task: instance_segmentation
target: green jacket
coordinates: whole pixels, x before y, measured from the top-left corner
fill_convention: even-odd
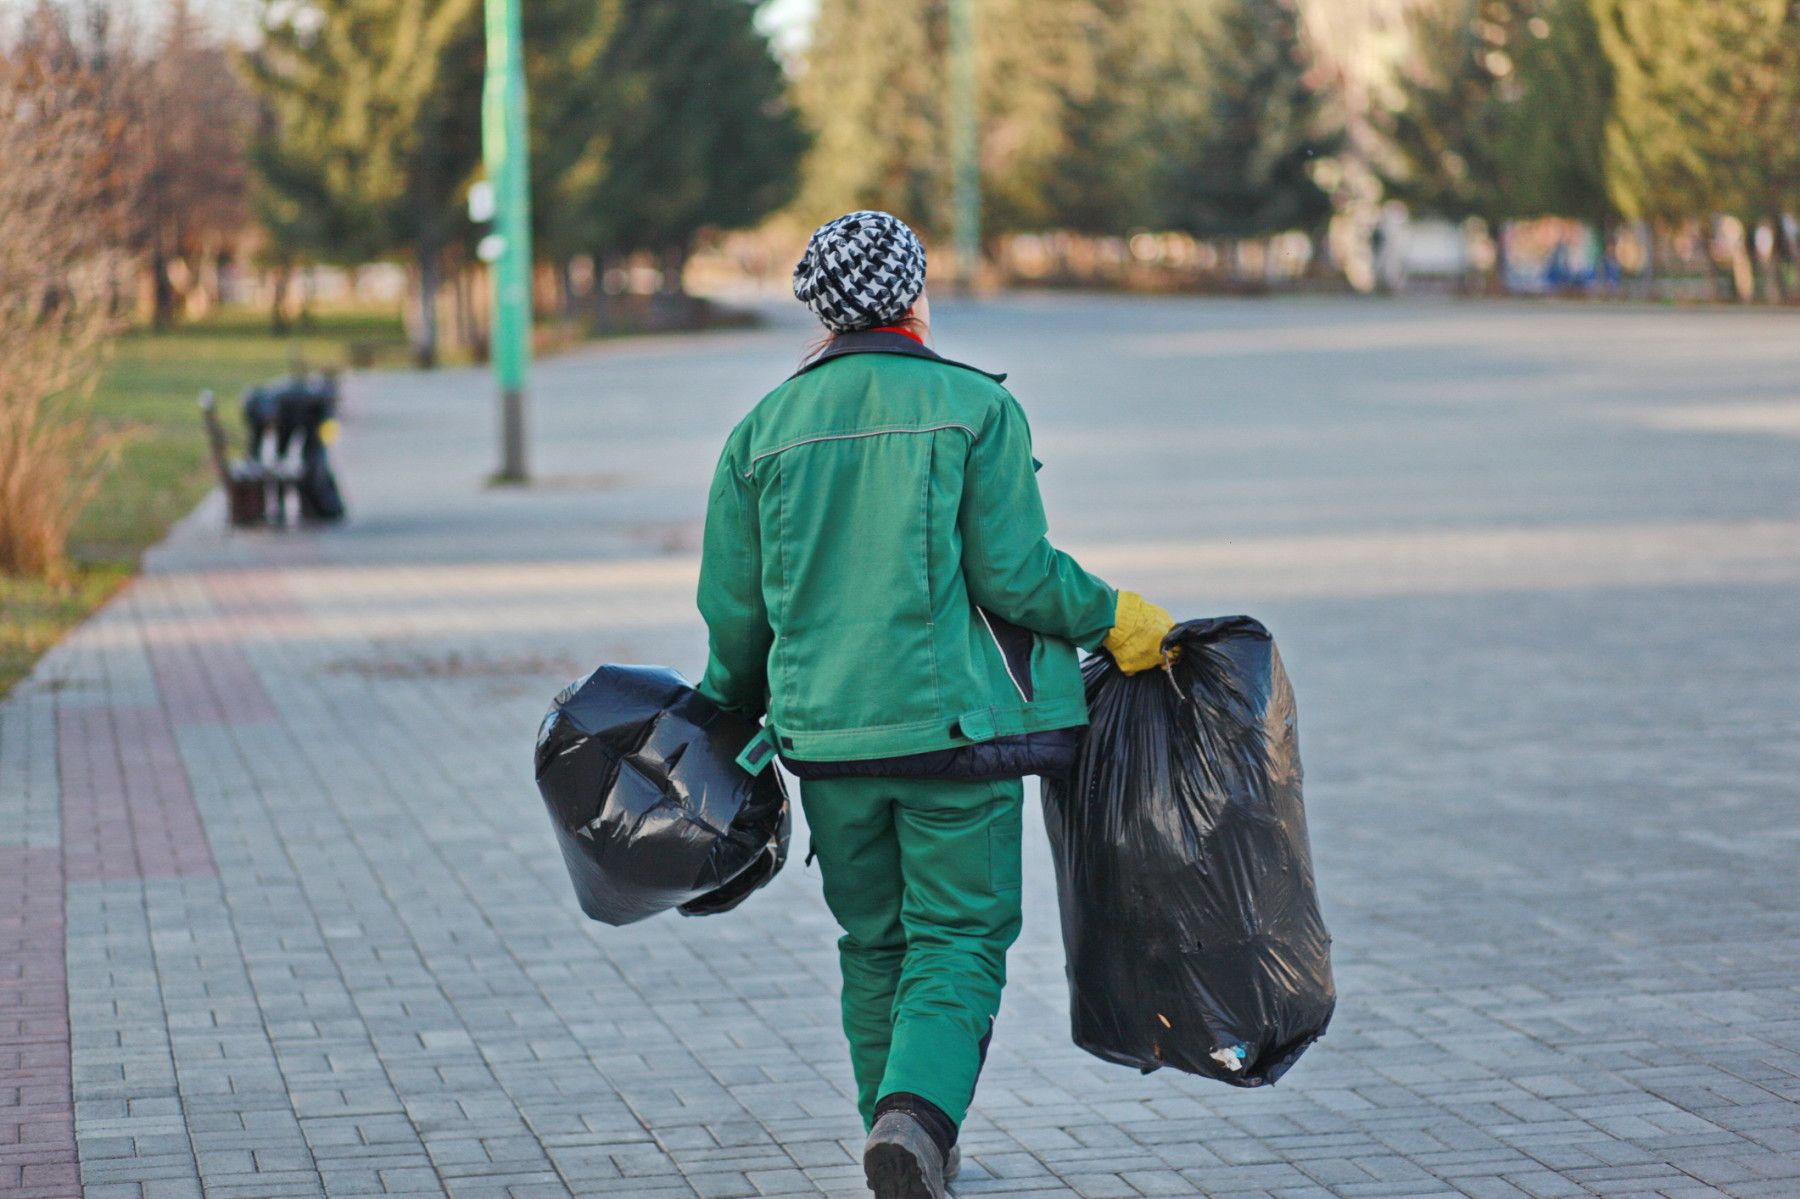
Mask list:
[[[879,331],[841,336],[819,357],[762,399],[728,438],[711,485],[697,603],[710,632],[710,658],[699,689],[715,702],[753,716],[765,716],[783,756],[793,761],[842,762],[892,758],[1083,725],[1088,719],[1075,646],[1095,649],[1113,624],[1117,593],[1049,543],[1025,413],[997,377],[942,358],[901,334]]]

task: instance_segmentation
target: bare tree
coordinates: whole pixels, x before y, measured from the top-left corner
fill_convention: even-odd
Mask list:
[[[165,328],[202,295],[217,300],[219,270],[235,251],[250,226],[248,147],[255,113],[253,100],[234,72],[228,49],[207,37],[185,0],[173,0],[167,21],[148,55],[134,62],[128,51],[116,55],[115,69],[129,84],[132,104],[138,111],[131,138],[136,156],[133,246],[139,250],[149,277],[154,323]]]

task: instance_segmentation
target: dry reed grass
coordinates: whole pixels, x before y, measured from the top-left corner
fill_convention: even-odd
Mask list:
[[[117,247],[120,147],[130,140],[125,107],[116,103],[116,84],[82,50],[77,37],[52,9],[40,9],[0,51],[0,233],[0,571],[59,578],[67,575],[66,542],[70,527],[97,484],[118,440],[97,430],[87,415],[87,404],[115,322],[114,282],[120,277]]]

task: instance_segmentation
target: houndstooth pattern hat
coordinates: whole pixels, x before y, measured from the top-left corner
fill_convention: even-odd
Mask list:
[[[897,320],[914,304],[925,287],[926,253],[918,238],[904,222],[884,211],[855,211],[824,224],[814,232],[793,274],[794,296],[809,307],[826,327],[839,334],[872,328]]]

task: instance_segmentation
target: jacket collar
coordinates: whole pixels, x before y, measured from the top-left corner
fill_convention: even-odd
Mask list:
[[[838,334],[824,350],[801,366],[791,377],[797,377],[830,360],[850,354],[867,353],[895,354],[926,358],[981,374],[997,382],[1004,382],[1007,374],[987,372],[968,364],[945,358],[926,346],[900,333],[876,330]]]

